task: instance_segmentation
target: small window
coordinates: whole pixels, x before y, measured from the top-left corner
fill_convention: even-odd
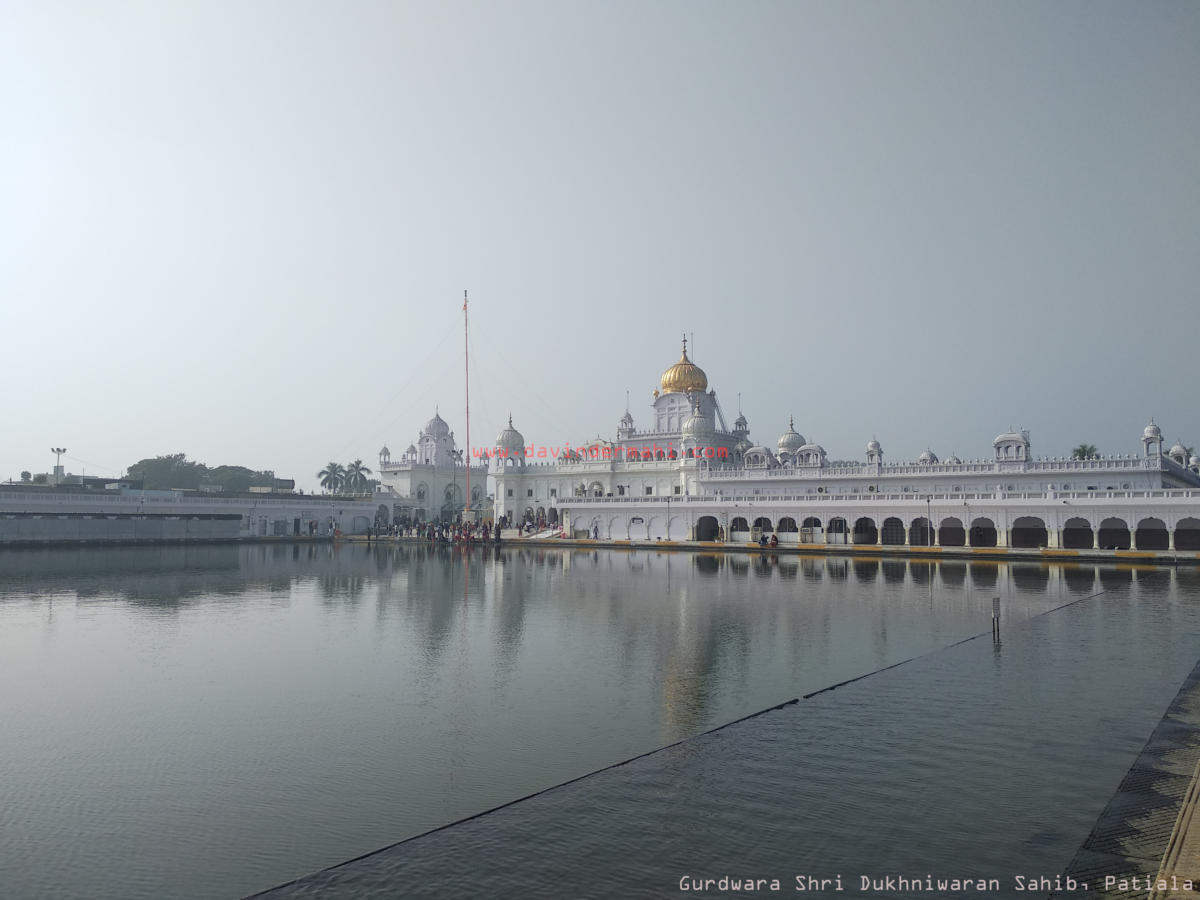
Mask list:
[[[558,496],[557,495],[557,489],[553,487],[549,489],[549,496],[553,498]]]
[[[625,486],[621,485],[617,487],[618,496],[625,496]]]
[[[645,495],[649,496],[653,494],[653,490],[652,486],[646,486],[644,490],[645,491]]]
[[[681,494],[681,487],[678,485],[674,485],[673,488],[673,493],[677,495]]]
[[[508,487],[507,492],[507,497],[512,497],[513,495],[513,489]]]
[[[533,497],[534,493],[532,488],[528,488],[527,491],[527,497]]]

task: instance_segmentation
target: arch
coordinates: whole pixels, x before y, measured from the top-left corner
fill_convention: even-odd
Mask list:
[[[851,541],[855,544],[876,544],[878,541],[878,530],[873,519],[869,517],[860,517],[855,522]]]
[[[1064,524],[1062,534],[1062,546],[1066,549],[1094,549],[1093,529],[1089,520],[1081,517],[1071,517]]]
[[[589,494],[594,497],[604,497],[604,487],[599,481],[594,481],[589,485],[588,490]]]
[[[826,543],[843,544],[848,543],[848,528],[846,520],[841,517],[834,517],[829,520],[825,535]]]
[[[639,461],[640,458],[638,450],[634,448],[630,448],[626,454],[626,459],[633,461]]]
[[[997,533],[994,522],[990,518],[984,517],[978,517],[972,521],[969,536],[969,547],[997,547]]]
[[[1176,523],[1174,534],[1176,550],[1200,551],[1200,519],[1193,517],[1185,517]]]
[[[906,532],[902,521],[896,517],[888,517],[882,524],[880,539],[880,543],[884,545],[903,545],[905,542]]]
[[[1170,541],[1165,522],[1155,517],[1149,517],[1139,520],[1135,535],[1135,543],[1138,550],[1168,550]]]
[[[1010,545],[1014,548],[1040,548],[1048,545],[1048,533],[1045,523],[1041,518],[1032,516],[1023,516],[1015,519],[1012,524]]]
[[[731,521],[730,528],[730,532],[743,532],[747,533],[751,530],[746,518],[738,516]]]
[[[660,460],[664,460],[664,453],[661,449],[655,453],[655,459]]]
[[[909,532],[909,540],[911,545],[916,546],[931,546],[933,542],[933,528],[929,519],[922,516],[918,516],[912,520]]]
[[[1131,535],[1128,524],[1123,519],[1116,517],[1111,517],[1103,520],[1100,525],[1098,542],[1101,549],[1113,549],[1126,550],[1131,548]]]
[[[777,532],[781,534],[788,533],[794,533],[798,530],[795,520],[790,517],[783,517],[778,521],[777,528]]]
[[[608,522],[608,530],[607,534],[610,539],[628,539],[629,535],[628,521],[619,517],[611,517]],[[556,513],[556,510],[551,510]]]
[[[719,533],[719,523],[715,516],[708,515],[700,517],[697,521],[695,528],[695,539],[699,541],[717,541]]]
[[[753,527],[761,529],[764,534],[773,532],[772,524],[770,519],[766,517],[757,517],[753,523]]]
[[[647,540],[665,539],[667,536],[667,523],[666,518],[662,515],[654,515],[649,518],[646,524],[646,536]]]
[[[668,451],[667,457],[669,460],[673,460],[677,459],[677,451],[673,448]]]
[[[557,508],[551,506],[547,512],[547,522],[552,525],[555,525],[559,523],[559,516]]]
[[[966,533],[963,523],[959,518],[951,516],[942,520],[938,529],[938,542],[941,546],[952,547],[961,547],[966,545]]]
[[[822,526],[821,518],[810,516],[804,519],[801,527],[808,528],[820,529]]]

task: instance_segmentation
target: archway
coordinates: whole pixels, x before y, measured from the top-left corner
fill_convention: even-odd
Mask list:
[[[910,529],[910,544],[914,546],[932,546],[933,530],[929,519],[924,517],[917,517],[912,522]]]
[[[1011,530],[1011,541],[1010,545],[1014,548],[1024,548],[1028,549],[1045,547],[1048,543],[1048,533],[1044,522],[1040,517],[1024,516],[1014,520]]]
[[[547,522],[552,525],[557,525],[559,522],[559,515],[557,510],[555,507],[551,507],[547,513]]]
[[[784,517],[779,520],[777,527],[777,531],[781,534],[788,533],[794,533],[798,530],[794,519],[790,517]]]
[[[997,547],[997,533],[994,522],[990,518],[980,517],[972,521],[969,536],[969,547]]]
[[[938,543],[945,547],[961,547],[966,545],[966,533],[962,521],[956,517],[948,517],[941,521],[938,531]]]
[[[772,524],[769,518],[765,517],[759,517],[755,519],[753,527],[760,530],[765,534],[773,532]]]
[[[881,531],[881,544],[886,545],[904,545],[906,535],[904,526],[901,520],[895,517],[890,517],[884,520]]]
[[[1099,534],[1099,548],[1104,549],[1111,549],[1126,550],[1131,548],[1131,535],[1128,524],[1121,518],[1111,517],[1103,520],[1100,525]]]
[[[878,532],[874,520],[868,517],[860,517],[855,522],[853,532],[853,544],[876,544],[878,541]]]
[[[717,519],[713,516],[706,515],[700,517],[697,521],[695,528],[695,539],[699,541],[717,541],[719,533],[719,524]]]
[[[822,525],[820,518],[811,516],[805,518],[802,523],[803,528],[821,529]]]
[[[1164,522],[1157,518],[1149,517],[1139,521],[1135,536],[1137,550],[1167,550],[1169,546],[1169,536]]]
[[[731,522],[730,527],[731,535],[735,533],[744,538],[749,535],[750,529],[749,524],[744,517],[735,517]]]
[[[834,517],[829,520],[825,535],[827,543],[842,544],[847,543],[848,528],[846,520],[840,517]]]
[[[1086,519],[1079,517],[1072,517],[1065,522],[1062,534],[1062,546],[1066,549],[1094,549],[1094,544],[1093,530],[1090,522]]]
[[[1185,517],[1177,522],[1175,529],[1175,549],[1181,551],[1200,551],[1200,519],[1192,517]]]

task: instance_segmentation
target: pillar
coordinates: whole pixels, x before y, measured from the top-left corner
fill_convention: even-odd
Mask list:
[[[1062,547],[1062,530],[1058,528],[1048,528],[1047,530],[1048,548],[1057,549]]]
[[[996,531],[997,533],[997,548],[1007,548],[1010,546],[1009,531],[1007,524],[1003,527],[997,527]]]

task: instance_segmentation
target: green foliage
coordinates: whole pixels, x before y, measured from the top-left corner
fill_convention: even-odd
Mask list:
[[[140,460],[128,468],[128,477],[143,479],[144,487],[151,490],[178,488],[189,489],[199,489],[202,483],[206,486],[215,485],[228,492],[245,492],[251,487],[273,487],[275,474],[270,470],[258,471],[235,465],[223,465],[211,468],[202,463],[188,460],[183,452]]]
[[[1098,456],[1097,446],[1085,443],[1082,443],[1072,450],[1072,459],[1081,460],[1085,460]]]
[[[32,480],[32,476],[30,472],[26,470],[20,473],[20,478],[23,483],[28,483]]]
[[[32,478],[32,483],[37,484],[48,484],[48,478],[46,474],[42,473],[37,475]]]
[[[330,461],[325,468],[317,473],[321,486],[327,491],[336,492],[342,489],[345,481],[346,472],[344,467],[339,463]]]

